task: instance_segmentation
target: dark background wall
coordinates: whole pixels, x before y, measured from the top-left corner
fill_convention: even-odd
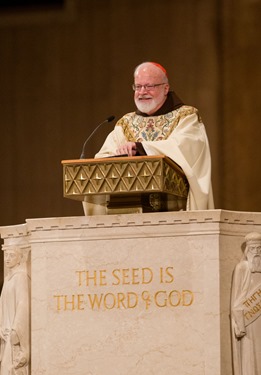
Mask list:
[[[1,170],[0,193],[0,226],[24,223],[26,218],[83,215],[81,203],[63,198],[61,159],[78,159],[84,141],[98,123],[113,114],[117,118],[134,109],[132,86],[134,67],[141,62],[150,60],[162,63],[168,71],[171,85],[187,104],[194,105],[199,109],[208,133],[213,158],[213,182],[216,208],[240,211],[261,211],[260,141],[261,95],[260,45],[261,31],[261,0],[64,0],[58,6],[48,7],[0,8],[0,142]],[[111,123],[99,131],[88,146],[87,156],[92,158],[115,123]]]

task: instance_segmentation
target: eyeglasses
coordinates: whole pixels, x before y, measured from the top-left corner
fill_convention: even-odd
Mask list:
[[[158,84],[144,84],[146,85],[133,84],[132,87],[134,91],[141,91],[143,87],[145,91],[151,91],[155,89],[155,87],[157,87],[165,84],[167,83],[162,83]]]

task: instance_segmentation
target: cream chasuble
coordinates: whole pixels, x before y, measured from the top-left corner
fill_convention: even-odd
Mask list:
[[[187,204],[187,210],[199,210],[214,209],[211,181],[211,159],[208,140],[204,125],[199,116],[197,109],[193,107],[184,105],[179,108],[163,115],[144,117],[133,112],[125,115],[118,121],[114,129],[108,136],[101,149],[95,156],[95,158],[101,158],[115,155],[117,148],[127,142],[141,142],[144,149],[147,155],[165,155],[178,164],[183,170],[188,180],[190,186]]]

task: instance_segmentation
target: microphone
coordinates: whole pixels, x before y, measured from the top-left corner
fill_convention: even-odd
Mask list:
[[[110,116],[105,120],[98,125],[92,132],[86,140],[83,146],[82,151],[80,158],[80,159],[84,159],[85,157],[85,149],[86,145],[90,139],[91,139],[93,135],[103,124],[113,121],[115,118],[115,116],[111,115],[113,116]]]

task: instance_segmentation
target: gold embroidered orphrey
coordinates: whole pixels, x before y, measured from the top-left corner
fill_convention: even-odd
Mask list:
[[[124,116],[116,125],[122,127],[124,135],[128,141],[136,142],[149,141],[155,141],[166,140],[176,127],[182,118],[192,114],[197,114],[199,122],[202,122],[197,109],[193,107],[189,106],[183,106],[178,109],[163,115],[146,117],[140,116],[132,112]]]

